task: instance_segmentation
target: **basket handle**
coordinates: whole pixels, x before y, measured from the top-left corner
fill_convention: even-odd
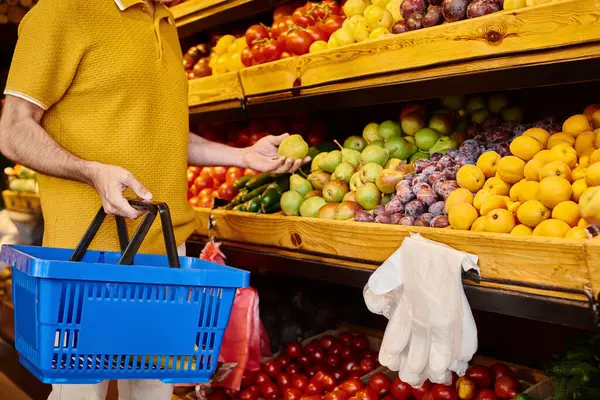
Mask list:
[[[170,213],[168,206],[164,203],[148,203],[136,200],[128,200],[131,206],[137,209],[146,211],[144,218],[136,230],[130,242],[129,240],[125,221],[124,217],[116,216],[117,231],[119,239],[122,255],[118,262],[121,265],[132,265],[134,257],[146,236],[156,217],[159,213],[161,221],[169,264],[170,268],[179,268],[180,266]],[[81,260],[105,219],[107,214],[102,207],[101,207],[71,256],[70,261],[77,262]]]

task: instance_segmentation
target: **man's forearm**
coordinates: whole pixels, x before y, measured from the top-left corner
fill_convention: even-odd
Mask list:
[[[41,127],[40,122],[43,111],[33,109],[27,104],[23,104],[21,99],[7,99],[0,124],[0,151],[8,158],[44,174],[66,179],[75,180],[90,184],[91,182],[90,176],[93,163],[88,162],[77,157],[62,147]]]
[[[219,166],[224,165],[228,166],[247,167],[244,163],[244,150],[227,146],[222,144],[209,141],[197,135],[189,133],[188,161],[189,165],[200,166]]]

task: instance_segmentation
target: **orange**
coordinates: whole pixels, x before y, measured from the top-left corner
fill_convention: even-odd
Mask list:
[[[547,143],[549,138],[551,136],[549,132],[544,129],[540,128],[530,128],[523,133],[523,136],[532,137],[538,141],[542,146],[542,148],[546,148]]]
[[[534,157],[536,153],[540,152],[543,148],[542,144],[534,137],[525,136],[521,136],[516,138],[511,142],[510,146],[510,150],[513,155],[525,161],[529,161]]]
[[[493,151],[488,151],[481,154],[477,161],[477,165],[483,172],[486,178],[493,177],[496,173],[497,168],[497,164],[501,157],[497,152]]]
[[[577,137],[580,133],[593,130],[589,120],[585,115],[581,114],[570,116],[563,124],[562,132],[568,133],[574,137]]]
[[[495,209],[508,209],[507,204],[503,196],[496,195],[492,195],[483,202],[479,211],[481,216],[485,216],[491,211]]]
[[[567,164],[563,162],[559,161],[551,161],[539,170],[539,177],[540,181],[545,178],[549,176],[560,176],[564,178],[571,183],[571,170]]]
[[[470,204],[466,203],[462,203],[454,205],[448,214],[448,218],[450,225],[453,229],[462,230],[469,230],[471,226],[479,216],[476,209]]]
[[[563,144],[558,144],[551,149],[548,161],[559,161],[563,162],[569,166],[569,168],[573,168],[577,162],[577,153],[574,148],[566,144],[562,143]]]
[[[511,212],[505,209],[496,209],[489,212],[486,216],[484,227],[485,232],[504,233],[510,233],[515,226],[516,225],[515,221],[514,216]]]
[[[570,183],[565,178],[557,176],[550,176],[543,179],[540,183],[537,195],[537,199],[548,208],[553,208],[562,201],[566,201],[570,199],[572,194],[572,188]]]
[[[515,156],[506,156],[499,160],[497,166],[497,172],[501,179],[506,182],[510,184],[514,184],[518,182],[524,178],[524,173],[525,161]]]
[[[445,205],[447,213],[451,210],[451,208],[457,204],[464,203],[472,204],[474,196],[468,189],[464,188],[459,188],[452,191],[446,200]]]
[[[579,210],[578,204],[572,201],[564,201],[555,206],[552,212],[552,218],[564,221],[572,227],[577,226],[579,221],[581,218]]]
[[[551,214],[550,210],[537,200],[530,200],[525,202],[518,208],[517,213],[517,217],[521,224],[523,224],[532,228],[536,227],[540,223],[544,220],[549,219]]]
[[[529,181],[522,184],[519,191],[519,201],[524,202],[531,200],[535,200],[537,198],[537,194],[539,190],[540,183],[535,181]]]
[[[511,186],[502,179],[498,177],[492,177],[487,180],[484,185],[484,189],[488,189],[491,194],[499,195],[504,196],[509,195]]]
[[[474,193],[480,190],[483,186],[485,182],[485,176],[483,172],[478,166],[472,165],[467,164],[462,166],[459,170],[456,177],[457,182],[461,188],[465,188],[469,190]]]
[[[526,163],[524,170],[524,174],[525,178],[529,181],[539,181],[539,174],[542,167],[547,164],[546,157],[535,157]],[[547,149],[546,151],[550,152]]]

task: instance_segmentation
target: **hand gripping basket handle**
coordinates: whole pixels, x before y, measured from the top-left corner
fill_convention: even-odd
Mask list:
[[[160,215],[164,238],[170,268],[179,268],[180,266],[170,213],[168,207],[165,203],[147,203],[135,200],[129,200],[129,202],[134,208],[147,211],[142,221],[135,232],[131,241],[129,241],[124,217],[116,216],[117,231],[119,239],[122,254],[118,264],[125,265],[132,265],[134,257],[158,214]],[[90,245],[107,215],[102,206],[97,214],[71,256],[70,261],[80,261]]]

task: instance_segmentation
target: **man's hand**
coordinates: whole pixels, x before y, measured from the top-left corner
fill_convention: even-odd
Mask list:
[[[277,136],[267,136],[261,139],[251,146],[245,149],[243,157],[242,164],[247,167],[261,172],[284,173],[293,172],[299,168],[304,164],[310,161],[310,157],[306,157],[302,160],[294,160],[290,158],[286,158],[278,155],[278,148],[282,141],[289,136],[289,133]]]
[[[128,187],[140,198],[145,201],[152,201],[152,195],[130,172],[120,167],[116,166],[97,163],[90,163],[87,174],[92,184],[99,194],[102,201],[104,210],[108,214],[117,215],[133,219],[138,219],[144,212],[134,209],[124,197],[124,192]]]

